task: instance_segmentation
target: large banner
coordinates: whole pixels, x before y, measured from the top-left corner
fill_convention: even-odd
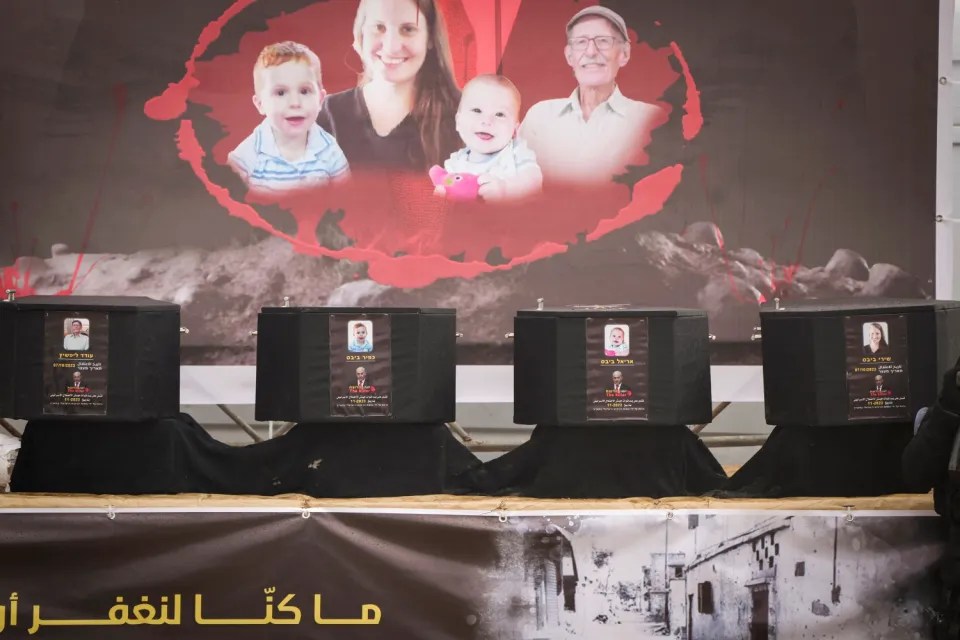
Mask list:
[[[718,341],[747,345],[763,300],[847,296],[929,297],[933,293],[938,0],[816,0],[768,5],[742,1],[418,0],[63,0],[38,9],[32,0],[7,0],[3,44],[17,62],[5,68],[0,267],[3,287],[27,293],[144,294],[184,305],[185,363],[253,363],[256,312],[289,296],[293,305],[457,307],[463,364],[509,362],[513,312],[544,298],[549,305],[628,303],[705,308]],[[578,10],[601,7],[570,24]],[[733,348],[733,361],[749,358]]]
[[[536,515],[435,513],[398,510],[380,512],[193,512],[172,510],[164,513],[0,513],[0,634],[3,638],[124,639],[379,638],[393,640],[649,639],[784,638],[925,638],[935,596],[933,567],[942,549],[940,522],[928,512],[628,511],[589,515],[555,512]]]

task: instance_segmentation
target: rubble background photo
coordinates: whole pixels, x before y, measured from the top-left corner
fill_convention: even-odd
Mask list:
[[[819,515],[793,512],[682,512],[627,515],[525,517],[512,520],[515,535],[501,537],[499,565],[485,577],[497,586],[484,607],[484,638],[491,640],[594,638],[636,640],[670,637],[683,639],[742,638],[866,638],[901,639],[925,637],[935,596],[933,571],[941,550],[938,519],[890,513]]]

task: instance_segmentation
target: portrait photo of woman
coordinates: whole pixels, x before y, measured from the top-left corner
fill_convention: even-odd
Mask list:
[[[320,126],[334,135],[353,169],[376,167],[399,170],[422,171],[435,164],[442,163],[460,144],[454,121],[460,94],[454,75],[446,27],[435,0],[360,0],[353,27],[353,48],[360,58],[363,68],[357,87],[331,95],[326,100],[318,120]]]
[[[863,329],[864,337],[863,354],[871,356],[880,355],[886,355],[889,351],[889,345],[887,327],[887,323],[883,322],[871,322],[863,324]]]

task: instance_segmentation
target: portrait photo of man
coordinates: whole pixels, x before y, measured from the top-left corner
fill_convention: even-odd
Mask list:
[[[877,374],[873,378],[869,393],[870,397],[885,397],[894,395],[892,387],[885,379],[883,375]]]
[[[349,385],[348,389],[348,393],[354,394],[359,393],[369,393],[375,391],[372,379],[368,375],[365,367],[360,366],[355,370],[356,380]]]
[[[68,383],[67,388],[67,392],[79,393],[87,390],[83,378],[82,373],[78,371],[74,371],[72,375],[71,379]]]
[[[632,390],[630,386],[625,384],[623,374],[621,371],[617,370],[612,373],[611,380],[613,395],[617,396],[626,395],[632,395]]]
[[[66,332],[63,341],[63,349],[69,351],[85,351],[89,350],[89,322],[87,322],[87,329],[84,328],[84,319],[69,319],[66,323]]]
[[[634,160],[654,125],[663,115],[659,106],[626,97],[618,86],[617,75],[631,60],[631,37],[624,19],[612,9],[602,6],[582,7],[566,24],[566,44],[562,53],[571,70],[576,87],[568,96],[543,100],[532,105],[520,125],[519,134],[535,153],[545,180],[580,184],[607,183]]]
[[[354,353],[369,353],[373,351],[373,337],[372,335],[373,325],[372,321],[362,321],[358,320],[348,322],[349,329],[348,340],[348,351]]]

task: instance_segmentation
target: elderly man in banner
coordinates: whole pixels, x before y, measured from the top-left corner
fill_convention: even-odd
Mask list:
[[[653,105],[626,98],[616,84],[617,73],[630,61],[630,42],[626,24],[620,15],[606,7],[592,6],[583,9],[571,18],[566,27],[567,41],[564,51],[566,60],[573,70],[578,86],[569,97],[538,102],[530,108],[519,129],[519,134],[535,152],[546,181],[576,183],[609,183],[616,174],[621,174],[643,146],[654,123],[662,114],[661,109]]]

